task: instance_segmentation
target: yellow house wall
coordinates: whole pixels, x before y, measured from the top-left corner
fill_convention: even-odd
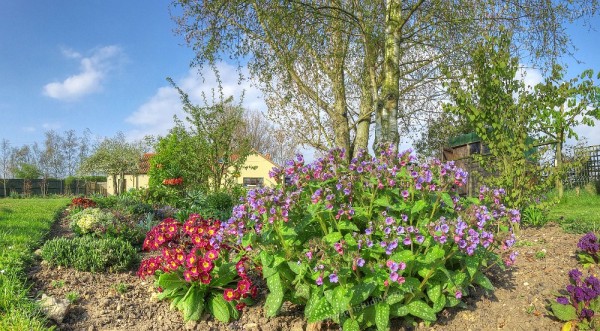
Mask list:
[[[134,189],[149,188],[149,176],[146,174],[139,174],[137,175],[125,175],[124,178],[126,182],[125,187],[125,192],[133,188]],[[107,195],[116,195],[116,190],[113,184],[113,176],[107,176]],[[117,176],[117,180],[120,179],[120,176]]]
[[[256,154],[252,154],[247,157],[245,164],[245,168],[240,171],[240,175],[237,179],[237,184],[243,185],[243,177],[258,178],[263,178],[263,185],[270,187],[276,185],[275,181],[269,177],[269,171],[276,165],[264,157],[260,155]]]

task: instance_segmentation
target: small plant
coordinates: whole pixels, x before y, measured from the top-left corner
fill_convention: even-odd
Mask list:
[[[125,294],[128,290],[129,292],[129,285],[125,283],[121,282],[120,282],[117,284],[113,285],[113,289],[118,293],[121,294]]]
[[[546,258],[546,250],[544,249],[541,250],[535,253],[535,258],[539,260]]]
[[[78,270],[96,272],[110,271],[112,272],[128,270],[132,265],[138,261],[137,251],[127,242],[120,239],[112,238],[99,239],[90,237],[78,237],[74,238],[58,238],[47,241],[41,249],[41,257],[51,265],[73,267]]]
[[[566,322],[562,329],[565,330],[598,330],[600,327],[600,315],[595,314],[600,312],[600,280],[594,276],[590,275],[584,279],[581,270],[574,269],[569,272],[570,284],[566,288],[568,296],[559,296],[550,308],[554,316],[560,320]]]
[[[78,292],[74,291],[71,291],[66,294],[66,299],[72,304],[76,303],[80,298],[80,294]]]
[[[52,280],[51,285],[54,288],[60,288],[64,287],[65,283],[65,281],[63,280]]]
[[[536,227],[540,227],[545,225],[548,221],[546,216],[544,210],[543,210],[537,206],[532,204],[523,210],[522,215],[522,221],[524,225]]]
[[[224,237],[219,232],[221,221],[203,218],[197,214],[191,214],[183,224],[174,219],[165,219],[148,233],[142,247],[146,250],[161,250],[161,255],[148,258],[142,261],[138,273],[140,278],[154,277],[159,290],[158,299],[171,299],[171,307],[182,311],[184,320],[198,320],[206,310],[217,319],[224,322],[239,318],[239,311],[248,304],[252,303],[257,294],[257,288],[252,283],[247,273],[251,264],[243,255],[243,250],[234,242],[223,241]]]

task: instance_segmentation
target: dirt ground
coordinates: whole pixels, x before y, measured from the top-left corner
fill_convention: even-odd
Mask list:
[[[266,331],[284,330],[299,331],[308,330],[301,311],[291,306],[285,306],[281,315],[276,318],[265,318],[260,303],[252,307],[245,307],[241,319],[226,325],[208,318],[199,322],[183,323],[180,312],[169,310],[169,302],[158,302],[154,297],[150,279],[143,281],[136,276],[134,271],[116,274],[98,274],[77,271],[69,268],[51,268],[40,262],[32,267],[29,273],[32,284],[32,295],[38,297],[43,293],[63,299],[71,292],[76,292],[80,297],[72,305],[64,321],[56,326],[56,330],[83,330],[88,331],[111,330],[243,330]],[[519,256],[514,267],[504,272],[492,271],[487,273],[496,289],[492,295],[486,295],[482,289],[475,289],[465,300],[466,308],[444,310],[437,322],[429,326],[421,324],[415,328],[402,326],[400,321],[393,321],[392,330],[406,331],[441,330],[473,331],[478,330],[560,330],[561,323],[549,316],[546,307],[558,291],[564,289],[568,281],[568,271],[577,266],[575,255],[576,245],[580,235],[566,234],[556,225],[550,224],[543,228],[521,230],[517,243]],[[55,224],[51,236],[71,236],[66,222],[61,220]],[[336,325],[322,325],[321,329],[336,330]],[[313,326],[312,331],[320,329]]]

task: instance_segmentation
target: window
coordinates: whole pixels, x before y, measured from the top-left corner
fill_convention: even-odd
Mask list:
[[[243,186],[246,187],[262,187],[263,185],[263,178],[261,177],[257,178],[249,177],[244,177],[243,180]]]

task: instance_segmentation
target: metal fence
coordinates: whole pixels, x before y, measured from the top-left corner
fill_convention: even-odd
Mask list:
[[[0,179],[0,198],[13,195],[30,196],[61,195],[88,195],[97,194],[106,195],[106,182],[94,182],[82,180],[73,180],[71,181],[55,179],[35,179],[31,180],[21,179]],[[6,183],[6,196],[4,186]]]

